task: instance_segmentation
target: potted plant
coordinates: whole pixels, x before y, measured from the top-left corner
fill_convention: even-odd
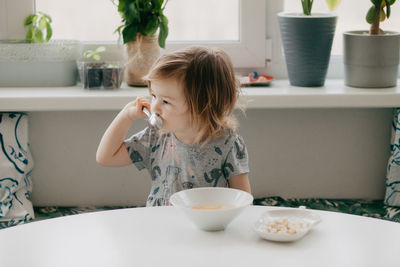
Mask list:
[[[148,73],[150,68],[160,54],[160,47],[165,49],[165,42],[168,35],[168,20],[164,14],[165,5],[164,0],[119,0],[117,7],[122,19],[122,25],[115,30],[123,37],[123,42],[127,47],[128,60],[125,66],[125,79],[128,85],[137,86],[147,86],[146,82],[141,78]]]
[[[312,87],[317,86],[323,86],[324,84],[329,63],[331,49],[335,31],[337,19],[337,15],[330,13],[321,13],[315,14],[311,12],[312,8],[313,0],[301,0],[303,13],[290,13],[282,12],[278,13],[278,18],[283,45],[285,58],[290,84],[294,86]],[[327,4],[331,11],[336,8],[341,0],[326,0]]]
[[[399,50],[400,32],[384,31],[379,27],[381,22],[390,17],[391,13],[391,7],[395,2],[395,0],[371,0],[372,4],[371,8],[367,11],[366,19],[367,23],[371,24],[369,31],[350,31],[344,32],[344,53],[345,75],[345,84],[349,86],[369,88],[372,87],[392,87],[397,85],[399,60]]]
[[[81,80],[83,84],[84,88],[95,89],[103,88],[106,89],[115,89],[120,88],[122,81],[124,68],[122,63],[118,61],[101,61],[101,55],[99,55],[107,50],[104,46],[100,46],[94,50],[90,50],[85,51],[83,55],[83,59],[77,62]]]
[[[26,34],[25,39],[0,41],[0,86],[6,87],[35,86],[46,87],[55,86],[71,86],[76,84],[77,76],[77,68],[75,62],[80,53],[81,45],[79,41],[67,40],[51,40],[53,31],[51,26],[52,20],[49,15],[39,11],[39,12],[28,15],[24,20],[23,24],[26,29]]]

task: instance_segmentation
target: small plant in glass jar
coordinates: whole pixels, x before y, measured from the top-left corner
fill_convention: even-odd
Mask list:
[[[83,60],[78,62],[80,73],[81,80],[85,88],[94,89],[115,89],[120,88],[123,78],[123,73],[124,67],[122,62],[116,61],[109,61],[101,60],[101,53],[105,52],[106,48],[101,46],[93,50],[88,50],[84,52],[83,56]]]

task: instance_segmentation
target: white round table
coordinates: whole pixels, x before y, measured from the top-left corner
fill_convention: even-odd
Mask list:
[[[97,212],[49,219],[0,230],[0,266],[7,267],[82,266],[183,266],[187,267],[196,266],[315,266],[382,266],[387,267],[400,265],[400,223],[333,212],[316,211],[323,219],[304,238],[291,243],[280,243],[263,240],[252,229],[253,224],[266,211],[275,207],[251,206],[232,222],[225,231],[215,232],[206,232],[198,230],[176,207],[136,208]]]

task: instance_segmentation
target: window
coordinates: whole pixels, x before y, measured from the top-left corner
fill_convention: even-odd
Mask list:
[[[177,49],[190,44],[200,44],[220,47],[229,53],[235,66],[240,67],[258,66],[262,68],[265,64],[265,0],[169,0],[166,7],[165,13],[169,21],[169,35],[167,41],[167,51]],[[67,1],[53,0],[36,0],[36,10],[50,14],[53,19],[53,39],[76,39],[89,42],[104,43],[116,42],[119,35],[112,33],[120,24],[121,19],[118,13],[117,8],[111,0],[71,0]]]

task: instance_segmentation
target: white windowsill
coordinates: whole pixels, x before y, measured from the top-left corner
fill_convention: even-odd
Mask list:
[[[261,108],[261,109],[278,108],[381,108],[400,107],[400,87],[377,89],[352,88],[344,85],[343,80],[339,79],[335,80],[327,80],[324,87],[307,88],[290,86],[288,80],[282,80],[274,81],[270,87],[251,87],[243,88],[243,94],[246,100],[248,109]],[[85,110],[120,110],[125,104],[141,95],[148,95],[147,88],[130,87],[126,86],[118,90],[85,90],[79,85],[72,87],[34,88],[27,87],[23,88],[0,88],[0,111],[62,111]]]

